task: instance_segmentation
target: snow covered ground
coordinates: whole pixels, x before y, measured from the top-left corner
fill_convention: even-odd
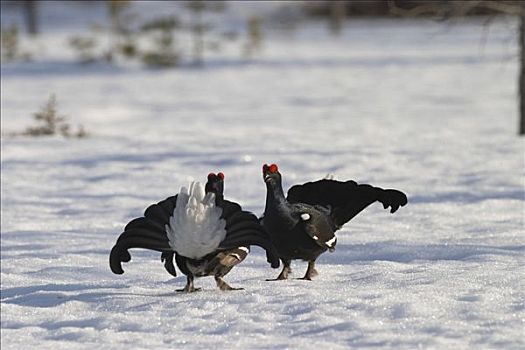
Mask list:
[[[309,25],[287,34],[269,32],[263,54],[252,63],[241,63],[236,51],[229,51],[203,69],[146,70],[137,67],[79,66],[61,57],[69,57],[64,48],[46,51],[57,56],[33,62],[2,65],[1,96],[1,349],[342,349],[365,348],[400,349],[524,349],[525,330],[524,141],[517,136],[515,23],[507,20],[493,23],[486,37],[481,22],[468,21],[452,24],[421,21],[354,21],[348,23],[341,38],[330,37],[322,25]],[[279,164],[286,187],[334,173],[339,178],[399,189],[408,193],[410,203],[392,216],[376,203],[340,230],[336,252],[323,254],[318,261],[319,276],[312,281],[265,282],[279,273],[267,266],[263,252],[255,247],[244,263],[232,271],[225,280],[245,291],[220,292],[211,277],[196,280],[204,291],[191,294],[175,293],[185,282],[184,276],[173,278],[164,271],[157,252],[135,250],[121,277],[110,273],[107,254],[126,223],[150,204],[173,194],[192,179],[203,180],[210,171],[226,173],[226,196],[259,215],[264,209],[265,190],[260,168],[263,162]],[[60,111],[68,116],[73,126],[82,123],[92,136],[83,139],[9,137],[33,123],[32,116],[53,92],[57,97]],[[40,38],[42,45],[54,45],[67,36],[57,30]],[[294,261],[294,277],[303,275],[307,264]]]

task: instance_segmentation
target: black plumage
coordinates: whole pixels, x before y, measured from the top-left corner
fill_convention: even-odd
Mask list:
[[[276,269],[279,265],[279,259],[268,235],[255,215],[242,209],[239,204],[226,200],[223,195],[224,183],[224,175],[210,173],[205,187],[206,194],[210,192],[215,193],[215,206],[222,208],[221,219],[225,220],[226,235],[215,251],[197,259],[189,258],[179,254],[172,248],[166,232],[166,228],[177,204],[177,195],[169,197],[164,200],[150,206],[146,209],[143,217],[134,219],[127,224],[110,253],[110,268],[115,274],[123,274],[122,263],[132,260],[128,250],[132,248],[143,248],[161,252],[161,259],[167,272],[176,277],[176,269],[173,263],[173,259],[181,272],[187,276],[187,284],[181,291],[192,292],[198,290],[193,284],[194,277],[214,275],[217,285],[222,290],[234,290],[222,278],[236,265],[245,259],[251,245],[259,246],[266,251],[267,261]]]
[[[401,206],[407,205],[407,197],[403,192],[393,189],[384,189],[364,184],[358,184],[354,181],[343,182],[325,179],[291,187],[285,199],[282,184],[282,178],[275,163],[269,166],[265,164],[263,168],[263,176],[267,189],[267,195],[264,215],[261,221],[270,235],[284,266],[276,280],[287,279],[291,269],[291,260],[300,259],[308,261],[308,269],[302,279],[310,280],[318,273],[315,269],[315,261],[323,253],[328,250],[333,251],[337,241],[335,232],[368,206],[377,201],[383,204],[384,208],[391,208],[390,212],[394,213]]]

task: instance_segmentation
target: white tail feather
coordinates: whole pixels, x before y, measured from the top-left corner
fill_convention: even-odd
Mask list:
[[[189,189],[182,187],[177,199],[177,203],[168,225],[165,227],[171,248],[180,255],[193,259],[199,259],[211,253],[217,249],[221,241],[225,238],[226,234],[225,226],[226,222],[220,218],[222,214],[222,208],[215,206],[215,194],[211,193],[205,194],[205,189],[203,185],[198,182],[191,182]]]

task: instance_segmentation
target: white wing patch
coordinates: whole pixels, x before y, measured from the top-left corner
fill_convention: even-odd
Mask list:
[[[334,236],[333,238],[328,241],[325,242],[325,243],[328,247],[332,248],[332,245],[336,242],[337,238]]]
[[[222,212],[222,208],[215,206],[215,194],[211,193],[205,194],[204,186],[198,182],[191,182],[189,190],[183,187],[178,195],[176,206],[168,224],[165,227],[170,246],[175,251],[180,255],[193,259],[199,259],[211,253],[217,249],[220,243],[226,237],[226,232],[225,228],[226,224],[225,220],[220,219]]]
[[[234,253],[229,254],[234,257],[238,260],[241,260],[241,258],[238,254]]]
[[[304,213],[300,215],[301,219],[304,221],[306,221],[310,219],[310,215],[308,213]]]

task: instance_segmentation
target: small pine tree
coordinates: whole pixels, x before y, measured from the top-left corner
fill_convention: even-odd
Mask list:
[[[197,66],[203,65],[204,61],[204,55],[206,46],[217,49],[219,45],[218,43],[213,43],[206,45],[207,40],[205,40],[205,35],[213,29],[212,23],[206,22],[204,20],[204,16],[206,12],[223,12],[226,5],[224,1],[214,1],[195,0],[186,2],[186,7],[192,14],[193,19],[189,27],[193,38],[193,64]]]
[[[80,125],[78,131],[74,134],[71,133],[71,127],[66,121],[66,117],[58,114],[57,102],[55,94],[51,94],[46,104],[37,112],[33,115],[36,122],[42,125],[38,125],[34,127],[29,127],[21,135],[34,136],[39,136],[54,135],[58,133],[65,137],[69,137],[74,136],[80,138],[86,137],[87,133],[82,125]]]
[[[1,37],[2,59],[6,61],[11,61],[15,59],[18,55],[19,46],[18,29],[17,25],[13,25],[7,28],[2,29]]]
[[[31,59],[31,55],[26,52],[21,52],[20,47],[20,41],[19,30],[16,25],[12,25],[9,27],[1,29],[1,60],[6,62],[10,61],[21,60],[28,61]]]
[[[244,56],[249,59],[254,57],[256,53],[261,50],[263,34],[262,31],[261,19],[257,16],[251,16],[247,21],[246,26],[247,24],[247,39],[244,45]]]
[[[154,46],[152,50],[147,51],[142,54],[142,60],[147,66],[154,67],[167,67],[176,66],[179,61],[179,53],[176,47],[175,39],[173,33],[174,29],[179,27],[178,19],[172,16],[171,17],[159,18],[155,19],[144,24],[140,30],[144,33],[152,33]]]
[[[58,128],[61,126],[60,130],[63,131],[64,126],[62,125],[65,121],[65,116],[59,116],[57,110],[57,103],[55,95],[51,94],[46,104],[42,107],[40,111],[34,113],[34,119],[41,125],[34,127],[28,127],[25,133],[27,135],[33,136],[52,135],[56,134]]]
[[[124,25],[123,12],[130,4],[130,0],[110,0],[107,2],[110,19],[110,46],[109,50],[106,54],[105,57],[108,62],[112,62],[115,58],[115,54],[119,51],[121,44],[122,37],[125,31]]]
[[[76,36],[70,38],[69,41],[70,46],[78,53],[79,58],[80,62],[84,64],[89,63],[95,62],[97,60],[97,56],[94,51],[97,44],[96,39],[89,37]]]

